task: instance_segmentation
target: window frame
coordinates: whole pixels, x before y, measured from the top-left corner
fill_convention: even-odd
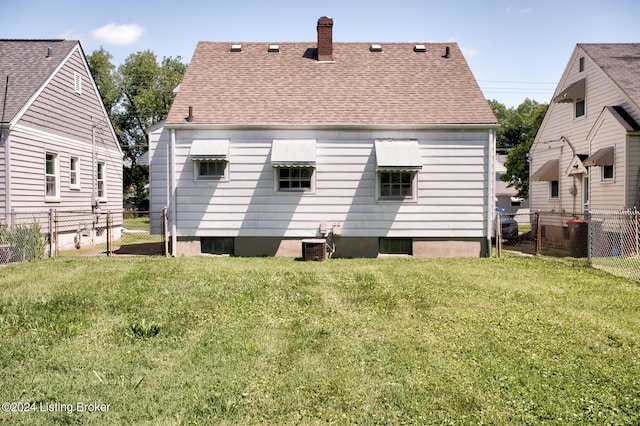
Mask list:
[[[45,151],[44,174],[44,180],[45,184],[44,187],[45,201],[49,202],[50,201],[56,202],[60,201],[60,178],[59,155],[57,152],[49,151]],[[49,194],[50,181],[49,183],[50,178],[53,178],[53,186],[54,194]],[[50,161],[53,168],[52,174],[49,171],[48,164]],[[51,155],[51,160],[48,159]]]
[[[378,243],[378,251],[380,254],[391,255],[404,255],[413,256],[413,238],[402,238],[384,237],[380,237]],[[402,246],[408,243],[408,247],[404,247]],[[401,248],[398,250],[396,250],[397,247]]]
[[[69,188],[77,190],[81,189],[80,174],[80,161],[79,157],[74,156],[70,156],[69,161]],[[74,181],[75,178],[75,183]]]
[[[96,177],[96,195],[97,201],[103,203],[107,201],[106,173],[106,163],[99,161],[96,164],[96,171],[95,169]]]
[[[235,255],[235,237],[200,237],[200,247],[201,253],[205,254],[220,255]],[[215,250],[217,244],[222,244],[222,250]],[[213,249],[209,251],[204,250],[208,244]]]
[[[549,199],[554,200],[556,200],[560,198],[560,181],[558,180],[550,180],[549,183]]]
[[[214,160],[193,160],[194,170],[194,180],[199,181],[228,181],[229,160],[216,159]],[[215,163],[222,163],[214,167],[222,167],[222,173],[216,174],[210,174],[202,175],[202,164],[211,164]]]
[[[601,171],[600,173],[601,181],[606,183],[609,182],[614,182],[615,180],[615,166],[616,165],[613,164],[609,165],[604,165],[600,166]],[[610,170],[610,176],[607,176],[609,173],[606,172]]]
[[[380,170],[376,172],[376,183],[375,187],[376,195],[376,201],[381,202],[388,202],[392,203],[405,202],[417,202],[417,195],[418,171],[406,170]],[[404,176],[408,176],[409,180],[408,184],[410,185],[408,195],[383,195],[383,188],[388,185],[394,186],[395,182],[383,183],[382,181],[384,176],[398,174],[400,175],[400,189],[404,184],[402,177]]]
[[[298,166],[287,167],[281,166],[279,167],[274,167],[274,191],[277,193],[288,193],[292,194],[307,193],[315,193],[316,185],[315,187],[316,175],[316,167],[312,166],[306,166],[302,167]],[[296,187],[282,187],[283,180],[282,173],[285,170],[289,172],[293,171],[297,173],[301,172],[303,170],[307,170],[311,172],[308,178],[304,176],[286,176],[286,182],[293,183],[300,183],[300,186]],[[309,186],[302,186],[302,182],[309,180]]]
[[[584,98],[579,98],[574,101],[574,119],[580,119],[586,116],[586,99]],[[581,113],[582,114],[578,115],[578,111],[579,105],[582,105],[581,109]]]

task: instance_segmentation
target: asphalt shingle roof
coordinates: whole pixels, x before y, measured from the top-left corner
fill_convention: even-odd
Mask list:
[[[457,44],[453,43],[424,43],[427,52],[414,52],[415,43],[381,43],[382,52],[370,52],[370,43],[333,43],[333,62],[317,62],[316,43],[242,43],[242,52],[230,52],[233,42],[203,42],[198,44],[166,121],[167,125],[183,124],[191,106],[195,124],[250,125],[405,125],[497,124],[493,114]],[[279,44],[280,52],[268,52],[270,44]],[[447,46],[450,50],[450,58],[444,58]]]
[[[640,109],[640,43],[606,43],[604,44],[578,44],[586,53],[620,88]]]
[[[71,40],[0,40],[0,121],[4,109],[4,122],[10,122],[31,97],[43,84],[46,80],[78,42]],[[51,48],[51,56],[47,58],[48,48]],[[5,90],[7,86],[7,76],[9,77],[8,90]],[[7,92],[5,105],[5,91]]]

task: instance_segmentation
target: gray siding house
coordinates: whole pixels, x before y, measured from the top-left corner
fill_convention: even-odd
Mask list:
[[[551,103],[530,151],[530,201],[532,210],[552,211],[569,215],[590,210],[622,210],[640,206],[640,76],[640,43],[621,43],[617,44],[580,44],[576,45],[558,85]],[[543,223],[546,239],[560,243],[567,238],[567,219],[557,215],[557,219],[546,219]]]
[[[174,255],[217,253],[245,256],[300,256],[302,240],[328,238],[334,257],[372,257],[388,255],[410,255],[418,257],[485,256],[489,254],[495,192],[495,130],[498,124],[456,43],[333,43],[333,19],[322,16],[317,22],[317,42],[253,43],[199,42],[166,121],[149,130],[150,186],[151,205],[154,210],[168,207]]]
[[[0,221],[9,222],[13,213],[24,215],[55,209],[59,211],[101,211],[122,209],[122,152],[92,77],[83,51],[78,41],[66,40],[0,40]],[[89,224],[74,223],[60,232],[77,232],[78,226],[93,227]]]

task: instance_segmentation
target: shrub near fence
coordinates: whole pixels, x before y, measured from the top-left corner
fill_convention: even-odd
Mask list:
[[[166,253],[166,211],[155,212],[82,210],[69,211],[53,209],[45,212],[13,212],[6,221],[0,224],[0,263],[16,262],[51,256],[92,256],[115,255],[162,255]]]
[[[4,224],[0,227],[0,264],[26,261],[43,258],[45,254],[48,244],[48,236],[42,234],[39,222],[35,221],[29,224],[23,224],[19,223],[14,225]]]

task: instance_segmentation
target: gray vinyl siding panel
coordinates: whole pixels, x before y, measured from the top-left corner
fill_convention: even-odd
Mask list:
[[[6,195],[7,173],[6,150],[6,146],[0,143],[0,220],[3,220],[8,212],[6,210],[6,203],[7,199]]]
[[[93,184],[92,145],[69,141],[56,137],[49,137],[22,129],[12,131],[11,160],[11,208],[17,211],[38,211],[52,209],[73,210],[71,209],[85,210],[91,208]],[[122,208],[122,162],[119,152],[109,151],[99,148],[97,152],[96,160],[104,163],[106,167],[106,179],[107,203],[101,203],[102,210],[114,210]],[[45,201],[45,155],[47,151],[58,155],[60,201]],[[71,189],[69,164],[71,155],[79,158],[80,189]]]
[[[342,224],[342,236],[437,237],[483,237],[487,235],[486,220],[489,189],[488,184],[489,132],[392,132],[388,133],[346,132],[218,132],[188,133],[178,131],[176,143],[177,209],[178,236],[256,236],[309,237],[316,236],[321,222]],[[417,175],[417,200],[403,202],[382,202],[376,200],[376,179],[374,142],[375,138],[417,139],[424,167]],[[272,139],[316,139],[317,161],[315,171],[315,191],[308,193],[280,193],[274,190],[274,171],[269,159]],[[230,139],[229,181],[194,181],[193,163],[188,157],[191,141],[197,138]],[[159,143],[152,155],[152,180],[164,178],[162,149]],[[163,185],[152,183],[152,194],[162,195]]]
[[[21,118],[20,124],[51,133],[91,143],[92,139],[92,127],[96,123],[96,145],[116,149],[107,124],[100,97],[91,83],[91,77],[86,70],[79,51],[75,50],[73,54],[49,83]],[[82,91],[80,95],[74,93],[74,72],[82,75]]]

